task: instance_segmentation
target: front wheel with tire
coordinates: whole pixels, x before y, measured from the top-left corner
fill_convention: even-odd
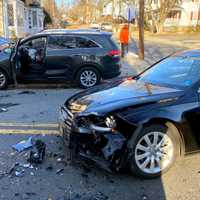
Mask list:
[[[85,67],[80,70],[79,70],[77,74],[76,81],[81,88],[88,88],[92,87],[96,85],[100,82],[101,77],[99,71],[96,69],[92,67]]]
[[[5,89],[7,87],[8,83],[8,78],[6,73],[0,69],[0,90]]]
[[[176,130],[173,130],[168,127],[164,125],[150,125],[152,126],[145,127],[138,136],[133,142],[132,155],[130,161],[130,167],[133,172],[137,175],[147,178],[152,178],[160,175],[168,170],[174,163],[176,159],[179,155],[180,145],[179,135]]]

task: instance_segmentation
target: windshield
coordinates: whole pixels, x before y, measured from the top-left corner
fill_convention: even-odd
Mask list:
[[[188,87],[192,85],[197,81],[200,79],[200,59],[196,58],[184,57],[170,57],[165,59],[158,63],[148,70],[143,73],[139,78],[139,81],[142,81],[146,83],[150,83],[155,84],[172,86],[182,88]]]

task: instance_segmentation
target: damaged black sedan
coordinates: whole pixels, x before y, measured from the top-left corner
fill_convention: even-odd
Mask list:
[[[92,160],[103,166],[115,171],[118,171],[128,165],[133,173],[143,177],[150,178],[158,176],[169,169],[178,158],[200,150],[200,133],[199,129],[200,115],[200,104],[199,100],[200,86],[200,50],[192,50],[178,53],[160,61],[136,77],[128,78],[93,88],[77,94],[67,100],[60,110],[60,130],[63,135],[65,141],[69,146],[72,151],[84,158]]]

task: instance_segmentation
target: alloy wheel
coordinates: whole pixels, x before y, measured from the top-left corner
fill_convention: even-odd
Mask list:
[[[160,172],[164,170],[169,166],[173,159],[174,153],[174,148],[173,143],[170,137],[167,135],[161,132],[152,132],[145,134],[138,142],[135,149],[135,158],[136,164],[139,169],[145,173],[152,174],[160,173]]]
[[[83,86],[87,88],[90,87],[94,86],[97,82],[97,75],[91,70],[86,70],[82,72],[80,76],[80,81]]]
[[[6,81],[6,77],[4,73],[0,71],[0,86],[1,88],[5,85]]]

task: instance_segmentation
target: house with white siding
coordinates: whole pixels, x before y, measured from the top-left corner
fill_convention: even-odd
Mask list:
[[[164,26],[166,27],[164,28],[171,27],[177,27],[181,28],[194,27],[200,26],[200,0],[183,0],[183,2],[178,6],[171,11],[166,20]]]
[[[121,0],[116,0],[112,1],[108,0],[104,5],[103,10],[103,15],[106,16],[113,16],[113,18],[124,17],[122,18],[128,19],[128,15],[131,15],[131,19],[135,18],[136,14],[136,11],[134,6],[129,4],[128,1],[124,0],[125,1]]]
[[[33,34],[42,30],[43,30],[44,26],[44,14],[43,10],[40,6],[40,1],[38,0],[36,1],[32,0],[0,0],[1,4],[0,5],[0,24],[3,24],[0,28],[0,34],[7,38],[23,37],[29,34]]]
[[[187,28],[200,26],[200,0],[182,0],[182,2],[171,10],[164,24],[164,27],[169,29],[174,27],[183,28]],[[127,14],[127,9],[129,6],[127,2],[129,1],[125,1],[117,0],[111,1],[109,0],[105,3],[104,8],[104,15],[109,15],[114,17],[114,18],[118,16],[122,16],[126,18]],[[160,0],[153,0],[152,7],[155,11],[156,13],[156,10],[159,6]],[[136,17],[138,14],[138,4],[135,5],[136,11],[135,10]]]

